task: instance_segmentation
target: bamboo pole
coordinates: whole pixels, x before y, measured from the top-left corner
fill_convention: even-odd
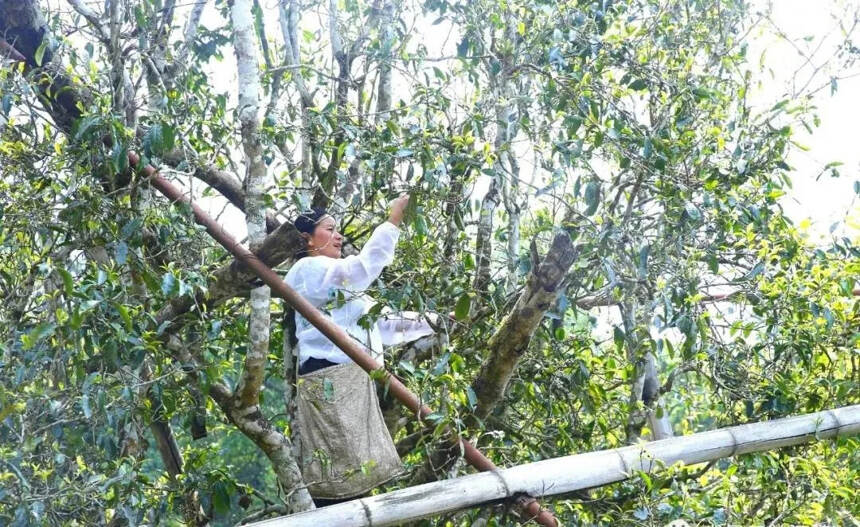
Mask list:
[[[390,393],[416,414],[419,420],[434,412],[427,405],[423,405],[418,397],[407,388],[403,383],[374,360],[363,345],[354,339],[289,286],[270,268],[255,255],[230,236],[226,231],[197,205],[190,200],[175,186],[160,176],[154,167],[148,165],[139,169],[148,179],[151,185],[171,200],[188,204],[192,210],[197,223],[205,227],[211,236],[255,273],[270,288],[272,293],[284,299],[310,323],[368,373],[381,370],[385,375],[375,376],[378,382],[386,386]],[[532,519],[547,527],[557,527],[558,523],[550,512],[543,509],[533,497],[521,494],[512,497],[514,502],[521,510],[524,520]],[[449,429],[451,441],[462,449],[464,459],[480,471],[494,471],[498,468],[471,443]],[[128,153],[131,166],[138,166],[140,158],[134,153]]]
[[[251,524],[258,527],[303,527],[308,526],[349,527],[394,525],[523,494],[534,496],[549,496],[600,486],[630,478],[638,472],[655,472],[677,463],[688,465],[710,461],[721,458],[801,444],[821,439],[860,434],[860,404],[810,414],[732,427],[625,447],[558,458],[426,484],[330,506],[311,511]]]

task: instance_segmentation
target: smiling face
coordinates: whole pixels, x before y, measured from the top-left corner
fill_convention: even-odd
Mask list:
[[[343,240],[343,236],[337,231],[335,219],[330,216],[325,216],[316,226],[313,232],[308,238],[308,255],[313,256],[323,255],[333,258],[340,258]]]

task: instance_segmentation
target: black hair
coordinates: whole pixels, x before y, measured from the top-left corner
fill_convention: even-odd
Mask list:
[[[296,218],[293,223],[296,229],[301,233],[312,235],[316,227],[320,221],[329,215],[325,208],[313,208],[300,213]],[[303,249],[296,254],[296,258],[299,259],[308,256],[308,252]]]
[[[325,208],[312,208],[299,214],[296,218],[293,223],[295,227],[298,231],[303,233],[312,234],[317,224],[328,214]]]

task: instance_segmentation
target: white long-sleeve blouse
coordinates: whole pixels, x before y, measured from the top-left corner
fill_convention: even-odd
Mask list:
[[[375,302],[364,293],[380,274],[383,268],[393,261],[395,247],[401,230],[388,221],[376,228],[358,255],[339,258],[323,256],[305,257],[297,261],[286,274],[285,281],[299,293],[358,341],[370,348],[375,359],[382,363],[383,359],[382,353],[383,345],[394,345],[410,341],[434,333],[433,329],[422,317],[415,313],[385,314],[368,328],[362,328],[357,321],[368,312]],[[298,345],[298,360],[300,365],[310,358],[324,359],[334,363],[343,363],[352,360],[297,312],[295,316]]]

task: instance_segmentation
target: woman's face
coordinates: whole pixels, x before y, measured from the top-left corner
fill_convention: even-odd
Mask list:
[[[308,255],[315,256],[321,255],[333,258],[340,258],[343,240],[343,236],[336,230],[336,222],[331,216],[327,216],[317,224],[313,232],[308,239]]]

